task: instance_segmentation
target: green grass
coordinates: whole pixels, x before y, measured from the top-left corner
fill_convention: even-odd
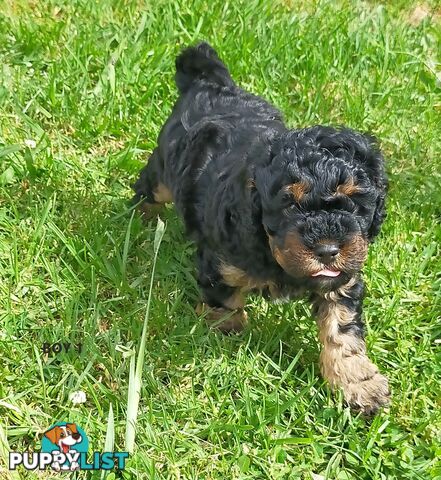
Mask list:
[[[155,221],[146,226],[128,210],[129,187],[150,152],[177,96],[173,80],[174,57],[183,46],[205,38],[217,48],[240,85],[269,99],[283,111],[289,125],[296,127],[319,123],[344,124],[377,134],[386,153],[390,177],[389,216],[379,239],[371,250],[365,276],[369,291],[365,304],[369,348],[373,359],[391,380],[393,405],[370,422],[349,412],[338,397],[333,397],[319,375],[317,331],[305,301],[280,306],[252,297],[247,305],[252,327],[241,336],[227,337],[208,331],[193,309],[199,297],[194,276],[193,245],[184,236],[182,224],[170,207],[164,214],[166,229],[157,261],[148,321],[135,449],[123,478],[168,479],[312,479],[314,474],[333,480],[441,479],[441,440],[440,273],[441,87],[441,9],[435,0],[426,6],[433,13],[418,23],[412,20],[413,2],[342,1],[201,1],[18,1],[0,3],[0,445],[0,451],[40,448],[41,434],[58,419],[76,422],[89,434],[92,450],[102,450],[115,434],[115,449],[124,450],[130,365],[137,354],[146,312],[154,254]],[[83,342],[82,354],[41,355],[42,342]],[[81,389],[88,395],[86,404],[72,406],[68,394]],[[52,473],[19,473],[26,478],[48,478]],[[14,478],[0,462],[0,478]]]

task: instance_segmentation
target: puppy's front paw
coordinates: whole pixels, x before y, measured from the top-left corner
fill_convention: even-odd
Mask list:
[[[205,313],[205,318],[207,325],[211,328],[216,329],[226,334],[241,332],[247,324],[247,313],[242,309],[231,310],[223,308],[212,308],[208,307],[204,304],[200,304],[196,309],[196,311],[199,315]]]
[[[347,384],[343,389],[345,399],[350,406],[355,410],[361,411],[364,415],[374,415],[382,407],[387,406],[390,402],[390,391],[387,378],[379,373],[377,372],[369,378],[355,382]]]

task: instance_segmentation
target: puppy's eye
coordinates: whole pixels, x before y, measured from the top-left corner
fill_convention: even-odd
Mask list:
[[[284,192],[282,196],[282,202],[285,203],[292,203],[294,199],[293,198],[292,194],[289,192]]]

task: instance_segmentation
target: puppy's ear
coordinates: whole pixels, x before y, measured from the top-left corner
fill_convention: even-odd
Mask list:
[[[386,216],[385,204],[385,200],[388,184],[384,166],[384,159],[381,153],[376,139],[372,136],[356,132],[350,129],[335,130],[328,127],[319,127],[316,138],[321,147],[328,149],[335,157],[340,157],[357,165],[362,168],[371,180],[375,188],[377,196],[376,201],[376,205],[371,224],[368,231],[368,238],[371,242],[379,232],[382,224]]]
[[[67,423],[66,426],[67,427],[71,430],[71,432],[75,434],[75,433],[79,433],[77,431],[77,427],[75,423]]]
[[[50,440],[53,444],[57,445],[60,438],[60,430],[61,430],[59,426],[56,426],[54,427],[46,432],[45,432],[44,436]]]
[[[370,227],[368,231],[368,238],[371,242],[378,234],[380,230],[381,226],[384,221],[386,217],[385,200],[387,188],[387,181],[385,177],[384,181],[384,185],[383,189],[379,191],[376,202],[376,206],[372,221]]]

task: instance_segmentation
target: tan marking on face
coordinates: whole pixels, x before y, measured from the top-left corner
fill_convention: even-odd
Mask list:
[[[168,203],[173,202],[173,199],[172,194],[169,188],[162,183],[159,183],[155,189],[154,188],[153,194],[154,198],[157,203]]]
[[[356,271],[360,270],[367,257],[368,249],[368,240],[361,235],[354,235],[349,241],[342,246],[334,264],[335,268],[342,270]]]
[[[350,196],[356,193],[360,193],[360,188],[355,182],[354,178],[350,177],[345,183],[338,185],[338,186],[336,190],[335,195],[341,194],[343,195]]]
[[[320,366],[323,377],[328,381],[333,388],[341,388],[348,403],[367,412],[375,411],[379,406],[387,404],[389,400],[389,391],[387,379],[379,373],[378,369],[367,356],[365,343],[363,339],[351,333],[341,333],[340,327],[348,324],[354,319],[356,314],[340,303],[333,300],[322,300],[319,305],[317,322],[319,329],[319,339],[323,346],[320,356]]]
[[[301,181],[285,186],[284,189],[287,193],[288,192],[293,195],[294,199],[298,202],[300,202],[305,194],[309,192],[310,188],[309,184],[305,181]]]
[[[307,247],[303,243],[299,235],[295,232],[291,232],[286,235],[283,246],[276,246],[273,238],[269,236],[269,242],[274,258],[284,270],[294,277],[309,276],[314,273],[323,268],[323,265]],[[368,243],[366,239],[360,235],[354,235],[347,243],[342,246],[339,253],[336,258],[332,263],[332,267],[337,270],[355,272],[360,270],[367,257]]]
[[[280,266],[292,276],[296,277],[309,276],[322,268],[322,264],[316,260],[313,254],[303,243],[300,237],[297,233],[293,232],[286,235],[283,246],[276,246],[273,238],[269,236],[269,242],[272,253],[275,259]]]

